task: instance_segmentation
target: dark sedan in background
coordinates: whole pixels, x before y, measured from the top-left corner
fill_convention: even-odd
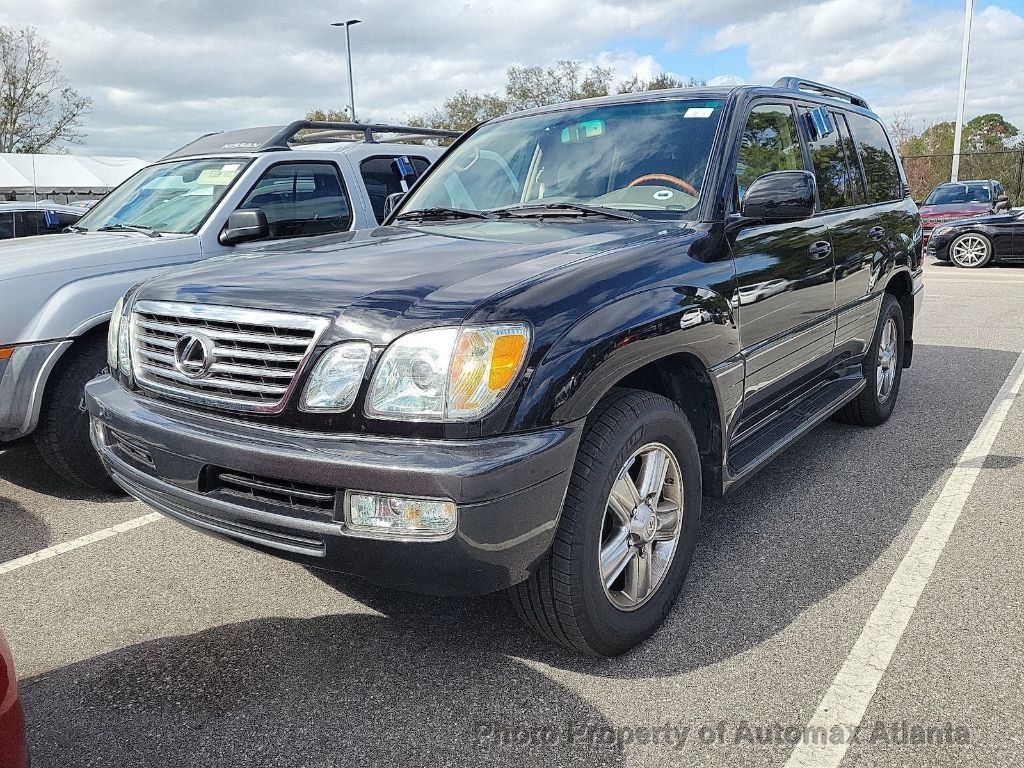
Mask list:
[[[969,268],[979,268],[994,262],[1024,262],[1024,212],[1018,209],[1010,212],[955,221],[934,227],[927,245],[927,255],[938,260],[949,261],[958,267]]]
[[[17,681],[14,673],[13,662],[10,651],[2,634],[0,634],[0,768],[27,768],[29,762],[25,739],[23,715],[18,693]]]
[[[933,228],[950,221],[997,213],[1009,209],[1008,198],[1001,183],[996,180],[968,180],[960,182],[948,182],[940,184],[933,189],[919,206],[925,237],[929,236]]]

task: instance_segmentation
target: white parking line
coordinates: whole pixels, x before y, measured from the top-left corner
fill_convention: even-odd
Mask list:
[[[905,556],[900,563],[832,684],[823,697],[807,728],[808,738],[798,743],[786,764],[787,768],[838,768],[846,753],[851,739],[836,739],[837,743],[814,743],[809,735],[827,733],[836,726],[847,735],[859,726],[944,548],[962,511],[1012,404],[1024,385],[1024,354],[1022,354],[993,401],[976,433],[962,454]]]
[[[32,564],[52,558],[56,556],[115,536],[157,521],[164,517],[159,513],[155,512],[126,521],[111,527],[99,530],[81,537],[49,547],[13,560],[0,564],[0,576]]]

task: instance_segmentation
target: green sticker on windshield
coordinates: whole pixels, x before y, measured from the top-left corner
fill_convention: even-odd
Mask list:
[[[604,135],[605,131],[605,124],[603,120],[597,119],[581,122],[565,127],[561,134],[561,143],[573,143],[598,137]]]

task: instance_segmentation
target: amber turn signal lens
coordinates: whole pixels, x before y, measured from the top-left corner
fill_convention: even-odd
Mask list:
[[[525,355],[527,340],[525,334],[509,334],[511,335],[500,336],[495,340],[493,350],[488,382],[490,390],[502,390],[511,383]]]
[[[0,360],[7,360],[12,356],[15,349],[14,347],[0,347]]]

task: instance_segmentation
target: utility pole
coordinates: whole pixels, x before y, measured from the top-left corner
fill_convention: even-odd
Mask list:
[[[350,36],[350,27],[361,22],[359,19],[349,19],[348,21],[332,23],[332,26],[339,27],[344,27],[345,33],[345,44],[347,61],[349,92],[349,116],[351,121],[357,122],[354,99],[354,88]]]
[[[966,0],[966,4],[964,26],[957,113],[955,125],[954,142],[951,175],[950,181],[954,182],[958,181],[965,103],[971,28],[973,11],[973,0]]]

